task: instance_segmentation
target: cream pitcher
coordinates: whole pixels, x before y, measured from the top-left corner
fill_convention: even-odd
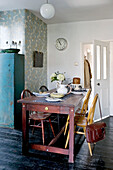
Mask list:
[[[69,85],[62,84],[59,82],[58,81],[57,88],[57,93],[65,94],[69,94],[71,91],[71,86]]]

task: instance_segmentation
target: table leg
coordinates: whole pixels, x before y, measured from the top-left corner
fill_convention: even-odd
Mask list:
[[[69,124],[69,137],[70,135],[69,140],[69,161],[67,162],[72,163],[74,163],[74,109],[71,109],[69,115],[70,119],[68,120],[70,121]]]
[[[29,140],[28,126],[28,114],[26,114],[26,105],[24,104],[22,104],[22,153],[25,154],[28,152],[28,147],[29,143],[28,139]]]
[[[60,131],[60,125],[59,118],[59,114],[57,114],[58,124],[58,131]]]

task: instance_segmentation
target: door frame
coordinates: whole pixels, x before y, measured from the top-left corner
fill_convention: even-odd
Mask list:
[[[82,63],[81,66],[81,76],[83,86],[84,88],[84,74],[83,75],[82,73],[84,73],[84,54],[83,46],[86,45],[90,44],[93,45],[93,42],[84,42],[80,43],[80,53],[81,59],[80,63]],[[92,66],[91,71],[92,69],[92,74],[93,76],[94,70],[94,66],[93,68],[94,64],[93,61],[94,63],[94,55],[92,55]],[[93,81],[93,77],[92,76],[92,81]]]
[[[113,98],[113,75],[112,77],[113,69],[113,40],[110,40],[110,116],[113,116],[113,106],[112,102]]]

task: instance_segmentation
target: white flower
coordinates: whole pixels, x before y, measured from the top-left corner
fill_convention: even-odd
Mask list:
[[[50,76],[51,79],[57,76],[55,73],[51,73],[53,74]]]
[[[50,78],[52,83],[54,81],[58,81],[63,82],[65,79],[65,77],[63,73],[59,73],[59,71],[56,72],[51,74]]]
[[[63,74],[59,74],[58,76],[57,74],[57,78],[59,81],[63,81],[65,78]]]

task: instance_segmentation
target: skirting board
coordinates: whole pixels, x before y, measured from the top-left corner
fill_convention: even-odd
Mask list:
[[[94,122],[100,121],[101,119],[101,118],[94,120]],[[106,118],[110,117],[110,115],[104,117],[103,118],[102,116],[102,120]]]

